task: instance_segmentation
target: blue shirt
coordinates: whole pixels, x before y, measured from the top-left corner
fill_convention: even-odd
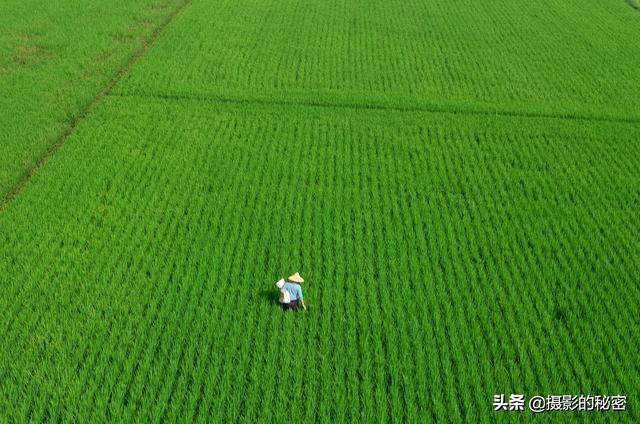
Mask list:
[[[291,302],[292,301],[297,301],[295,300],[303,301],[303,297],[302,290],[301,286],[299,284],[290,282],[286,282],[283,286],[281,290],[283,291],[287,291],[289,293]]]

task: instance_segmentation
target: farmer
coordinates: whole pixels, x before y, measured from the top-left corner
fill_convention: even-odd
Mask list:
[[[284,310],[291,310],[296,311],[299,304],[305,312],[307,309],[303,299],[302,288],[300,283],[304,282],[304,280],[297,271],[296,273],[288,277],[288,282],[281,278],[275,285],[281,290],[280,302]]]

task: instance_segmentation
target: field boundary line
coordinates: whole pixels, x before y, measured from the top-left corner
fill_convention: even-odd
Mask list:
[[[179,94],[141,93],[109,93],[110,97],[133,98],[142,98],[162,100],[166,101],[179,100],[224,104],[279,106],[293,106],[335,109],[358,109],[415,113],[437,113],[459,115],[530,118],[535,119],[553,119],[577,121],[603,122],[633,124],[640,124],[640,117],[622,117],[618,118],[605,116],[572,114],[563,115],[554,113],[499,110],[467,109],[434,105],[430,106],[412,105],[390,105],[370,103],[344,102],[332,102],[308,100],[288,100],[232,97],[218,96],[209,94],[201,95]]]
[[[80,112],[66,128],[63,132],[36,163],[29,168],[23,176],[5,196],[0,201],[0,212],[14,199],[19,195],[22,190],[33,177],[64,144],[69,137],[74,133],[77,128],[105,97],[109,95],[111,91],[115,86],[160,36],[173,21],[193,0],[182,0],[178,6],[154,29],[150,36],[143,40],[142,44],[116,72],[110,80],[102,87],[98,93]]]

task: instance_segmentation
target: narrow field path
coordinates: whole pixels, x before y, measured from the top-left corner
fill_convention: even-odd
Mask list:
[[[85,108],[83,108],[73,122],[68,126],[60,137],[53,143],[42,157],[29,169],[25,175],[14,187],[0,202],[0,211],[17,196],[31,179],[62,146],[68,138],[104,98],[123,77],[175,19],[191,2],[191,0],[183,0],[175,10],[162,22],[133,54],[130,58],[115,74],[104,86]]]
[[[315,100],[286,99],[288,100],[241,97],[230,97],[205,94],[201,95],[181,94],[143,93],[108,93],[112,96],[119,97],[150,99],[172,101],[190,101],[208,103],[250,105],[282,106],[371,110],[416,113],[442,113],[459,115],[528,118],[557,119],[576,121],[620,123],[640,124],[640,119],[631,117],[619,117],[570,113],[565,114],[508,110],[492,110],[477,108],[468,109],[434,105],[398,105],[369,102],[365,103]]]

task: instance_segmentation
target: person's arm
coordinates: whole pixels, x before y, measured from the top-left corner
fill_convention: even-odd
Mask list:
[[[302,291],[302,290],[301,286],[299,289],[299,295],[300,303],[304,311],[307,311],[307,308],[304,302]]]

